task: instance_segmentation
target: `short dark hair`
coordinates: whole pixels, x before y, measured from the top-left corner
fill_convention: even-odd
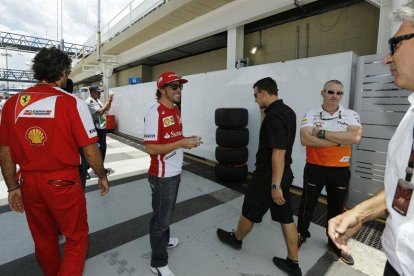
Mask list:
[[[278,89],[276,81],[270,77],[266,77],[257,81],[253,86],[253,88],[257,87],[258,89],[267,91],[269,95],[278,95]]]
[[[161,93],[158,88],[156,91],[156,98],[158,101],[161,97]]]
[[[72,80],[73,79],[68,78],[66,85],[66,86],[67,87],[63,88],[66,92],[71,93],[73,93],[74,88],[74,84]]]
[[[36,55],[32,60],[33,64],[32,68],[34,73],[34,78],[40,81],[54,82],[58,80],[62,77],[62,73],[66,70],[70,71],[71,65],[71,59],[68,54],[59,49],[55,47],[49,48],[42,48]]]
[[[323,90],[327,90],[329,85],[329,84],[333,83],[331,84],[341,85],[343,88],[343,83],[341,81],[333,79],[334,80],[330,80],[325,83],[323,87]]]

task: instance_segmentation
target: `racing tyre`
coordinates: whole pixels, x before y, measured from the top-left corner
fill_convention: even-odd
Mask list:
[[[238,148],[230,148],[216,147],[215,154],[216,161],[223,164],[242,164],[247,162],[248,158],[248,150],[246,147]]]
[[[215,166],[215,174],[217,178],[224,181],[235,182],[240,182],[242,181],[246,178],[248,173],[248,169],[247,164],[236,165],[230,166],[232,165],[226,165],[218,163]]]
[[[248,122],[248,110],[244,108],[218,108],[215,112],[215,123],[218,127],[223,128],[242,128],[247,126]]]
[[[245,147],[248,145],[249,137],[249,132],[247,128],[229,129],[217,128],[216,133],[216,144],[221,147],[230,148],[238,148]]]

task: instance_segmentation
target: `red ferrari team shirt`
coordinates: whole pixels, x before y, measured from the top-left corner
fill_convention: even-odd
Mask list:
[[[80,165],[79,148],[97,142],[97,135],[87,105],[80,99],[68,93],[57,87],[39,84],[17,94],[9,99],[3,108],[0,126],[0,145],[10,147],[12,159],[23,171],[53,171],[62,170],[71,166],[76,167]]]
[[[181,116],[180,110],[175,106],[172,110],[159,103],[156,103],[148,110],[145,116],[144,129],[144,144],[166,144],[173,143],[182,139],[183,138]],[[169,177],[181,174],[183,159],[183,150],[180,148],[166,154],[150,155],[151,159],[151,162],[149,170],[149,175],[160,177]]]

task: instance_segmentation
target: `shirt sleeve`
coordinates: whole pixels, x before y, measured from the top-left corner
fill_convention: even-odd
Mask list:
[[[88,106],[90,113],[90,114],[95,115],[98,110],[100,109],[99,106],[93,99],[90,98],[86,100],[86,102]]]
[[[302,116],[301,124],[300,128],[309,127],[313,127],[313,118],[312,113],[314,113],[310,111],[310,112],[305,113],[303,117]]]
[[[288,135],[287,130],[284,124],[282,116],[279,114],[268,114],[266,119],[266,132],[268,139],[268,144],[269,148],[286,149],[287,149],[288,139]]]
[[[359,114],[356,112],[352,110],[349,110],[350,112],[349,120],[348,125],[357,126],[361,127],[360,118]]]
[[[0,120],[0,145],[3,146],[8,146],[9,144],[9,136],[11,132],[10,127],[10,120],[13,113],[12,105],[6,102],[6,103],[1,111]]]
[[[158,144],[159,142],[159,115],[156,109],[157,108],[152,107],[152,108],[148,110],[146,116],[145,114],[144,123],[144,144]]]

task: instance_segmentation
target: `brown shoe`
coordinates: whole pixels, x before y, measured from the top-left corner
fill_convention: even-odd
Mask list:
[[[354,260],[352,256],[345,253],[341,250],[339,249],[335,246],[328,243],[328,251],[334,256],[335,260],[341,259],[340,260],[343,262],[348,265],[354,265]]]

